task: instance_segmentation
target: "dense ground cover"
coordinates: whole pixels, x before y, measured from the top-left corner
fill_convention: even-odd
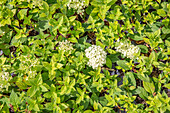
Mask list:
[[[22,112],[31,113],[37,112],[52,113],[112,113],[117,112],[140,113],[170,113],[170,81],[170,68],[169,64],[170,46],[170,3],[166,0],[75,0],[0,0],[0,112],[5,113],[13,112],[18,113]]]

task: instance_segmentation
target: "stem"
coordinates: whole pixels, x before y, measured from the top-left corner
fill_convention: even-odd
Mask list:
[[[100,69],[103,69],[111,71],[115,71],[115,69],[111,69],[103,67]]]

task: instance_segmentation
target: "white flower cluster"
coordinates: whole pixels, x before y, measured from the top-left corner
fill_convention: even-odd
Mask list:
[[[9,76],[9,73],[7,72],[2,72],[4,73],[0,76],[1,80],[8,80]]]
[[[34,9],[37,5],[38,6],[41,7],[43,4],[43,0],[33,0],[32,3]]]
[[[73,43],[72,45],[69,41],[65,40],[66,41],[59,42],[59,50],[63,50],[65,52],[71,52],[72,49],[73,51]]]
[[[79,15],[81,13],[82,15],[84,11],[83,7],[84,9],[86,5],[83,3],[86,1],[82,0],[69,0],[69,3],[67,5],[70,10],[72,8],[78,11],[77,12]]]
[[[37,74],[38,73],[34,70],[35,66],[39,65],[40,62],[39,61],[36,57],[30,54],[31,55],[22,55],[19,57],[18,58],[21,62],[19,68],[20,66],[19,70],[23,72],[21,73],[28,75],[29,78],[34,78]]]
[[[138,46],[132,45],[129,43],[125,41],[126,42],[121,42],[117,43],[120,44],[116,47],[115,47],[117,52],[123,53],[122,54],[126,57],[132,59],[134,59],[136,54],[140,51],[140,48]]]
[[[10,77],[8,72],[6,72],[2,71],[0,74],[0,90],[4,89],[2,88],[8,89],[8,86],[11,85],[7,82],[11,80],[11,77]]]
[[[90,59],[89,60],[87,64],[87,65],[92,66],[93,69],[96,69],[100,66],[104,66],[102,65],[106,63],[106,57],[107,53],[99,46],[93,45],[92,46],[86,49],[85,52],[86,57]]]

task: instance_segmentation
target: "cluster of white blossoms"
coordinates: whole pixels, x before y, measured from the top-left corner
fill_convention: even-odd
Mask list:
[[[69,0],[69,3],[67,5],[70,10],[72,8],[78,11],[76,12],[79,14],[83,14],[84,10],[84,9],[86,5],[84,3],[86,2],[83,0]]]
[[[21,62],[19,65],[19,70],[23,72],[22,73],[26,74],[26,76],[27,74],[29,78],[34,78],[37,74],[35,70],[34,71],[35,66],[39,65],[40,62],[35,56],[31,55],[22,55],[19,57],[18,58]]]
[[[106,63],[106,57],[107,53],[99,46],[93,45],[92,46],[86,49],[85,52],[86,57],[90,59],[89,60],[87,64],[87,65],[92,66],[93,69],[96,69],[100,66],[104,66],[102,65]]]
[[[9,76],[9,73],[7,72],[2,72],[4,73],[0,76],[1,80],[8,80]]]
[[[41,7],[43,4],[43,0],[32,0],[33,8],[35,8],[37,6]]]
[[[71,52],[72,49],[73,51],[73,43],[72,45],[69,41],[65,40],[66,41],[59,42],[59,50],[63,50],[65,52]]]
[[[140,48],[138,46],[132,45],[126,41],[124,42],[118,42],[118,45],[119,46],[115,47],[117,52],[119,52],[123,54],[124,56],[128,58],[133,59],[135,58],[135,54],[136,56],[138,52],[139,54]]]
[[[3,72],[0,72],[0,90],[4,89],[2,88],[8,89],[8,86],[11,85],[7,82],[11,80],[11,75],[10,77],[8,72],[1,71]]]

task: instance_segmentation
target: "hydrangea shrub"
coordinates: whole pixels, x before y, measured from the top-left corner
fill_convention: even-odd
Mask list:
[[[0,0],[0,113],[7,113],[11,112],[18,113],[74,113],[114,113],[118,112],[135,113],[170,113],[170,68],[169,64],[170,46],[170,4],[168,0]]]

